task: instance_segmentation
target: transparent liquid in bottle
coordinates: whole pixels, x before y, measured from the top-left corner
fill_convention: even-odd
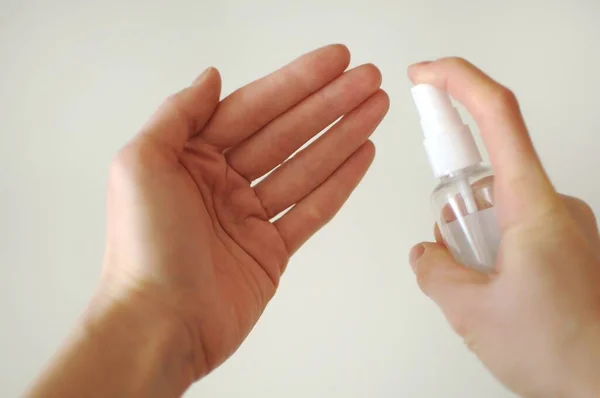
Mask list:
[[[475,165],[452,173],[440,178],[440,182],[432,194],[432,204],[438,227],[445,243],[456,260],[468,267],[483,272],[493,272],[500,241],[500,234],[495,213],[493,191],[493,175],[490,169],[481,165]]]

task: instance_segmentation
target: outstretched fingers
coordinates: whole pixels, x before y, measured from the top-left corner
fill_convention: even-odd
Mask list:
[[[203,141],[222,149],[226,149],[239,143],[294,106],[342,74],[349,64],[350,56],[348,49],[342,45],[331,45],[316,50],[304,55],[282,68],[235,91],[223,100],[209,123],[204,129],[200,137]]]

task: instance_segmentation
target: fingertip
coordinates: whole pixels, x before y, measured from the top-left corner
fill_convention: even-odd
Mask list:
[[[334,43],[319,48],[309,53],[320,57],[324,56],[330,59],[329,63],[333,63],[336,69],[340,70],[339,74],[340,73],[347,69],[350,64],[351,58],[351,52],[345,44],[339,43]]]
[[[372,140],[368,139],[362,146],[362,150],[365,151],[370,159],[370,162],[372,162],[374,158],[376,153],[376,149],[375,145]]]
[[[370,111],[376,113],[379,119],[379,123],[384,119],[388,112],[390,107],[390,99],[388,93],[381,89],[378,89],[375,93],[370,96],[363,104],[368,104]]]
[[[462,57],[454,56],[450,56],[437,59],[433,61],[423,61],[409,66],[408,71],[408,76],[414,84],[422,84],[420,83],[431,84],[447,92],[447,76],[450,71],[461,70],[465,70],[482,72],[470,62]],[[449,94],[453,95],[456,93],[451,93]]]
[[[384,101],[386,114],[390,107],[390,99],[389,95],[385,90],[381,89],[379,89],[377,93],[374,95],[378,95],[382,97],[382,101]]]
[[[382,74],[379,68],[375,65],[371,63],[362,64],[347,71],[341,75],[338,79],[348,79],[345,81],[352,82],[344,86],[347,91],[351,90],[368,93],[370,97],[380,89],[382,82]]]
[[[220,98],[222,87],[222,77],[220,72],[217,68],[213,67],[211,72],[214,76],[215,82],[216,80],[216,85],[219,98]]]
[[[218,70],[214,67],[210,67],[206,68],[198,77],[196,77],[192,83],[192,85],[200,85],[210,80],[211,79],[213,79],[215,74],[218,76],[219,74]]]
[[[337,53],[337,57],[341,60],[343,60],[346,65],[346,68],[350,63],[351,57],[351,53],[349,49],[345,44],[339,43],[335,43],[328,46],[326,46],[332,50],[330,51],[333,51]]]
[[[192,90],[194,96],[201,91],[202,95],[212,97],[217,97],[217,101],[220,96],[222,84],[221,75],[217,68],[211,66],[202,72],[192,83],[189,89]]]
[[[490,275],[469,268],[455,260],[449,250],[444,244],[429,242],[424,242],[414,247],[411,256],[419,255],[418,259],[416,259],[414,269],[417,276],[417,280],[422,290],[429,296],[435,295],[436,286],[443,285],[460,283],[475,284],[489,281]]]
[[[358,67],[365,70],[366,78],[372,81],[373,86],[378,87],[380,87],[382,83],[382,79],[383,79],[381,70],[374,64],[372,63],[368,63]]]
[[[367,170],[371,165],[374,159],[376,151],[374,143],[368,138],[350,157],[346,162],[352,162],[356,168],[361,169]]]
[[[419,72],[424,67],[432,63],[432,61],[426,60],[409,65],[407,69],[407,74],[410,80],[414,83]]]
[[[417,265],[419,260],[425,252],[426,249],[424,244],[420,243],[420,244],[414,246],[411,250],[409,254],[409,262],[414,272],[416,272]]]
[[[218,68],[211,66],[210,68],[209,66],[210,73],[215,76],[216,79],[219,80],[219,83],[222,79],[221,74]]]

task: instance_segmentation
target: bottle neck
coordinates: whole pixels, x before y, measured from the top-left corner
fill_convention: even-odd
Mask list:
[[[469,175],[476,174],[481,172],[490,171],[488,167],[485,166],[483,162],[478,163],[443,175],[438,178],[439,183],[443,184]]]

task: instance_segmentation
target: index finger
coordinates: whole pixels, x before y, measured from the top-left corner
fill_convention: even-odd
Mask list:
[[[515,96],[509,89],[495,81],[469,62],[459,58],[446,58],[433,62],[413,65],[408,69],[409,76],[415,84],[425,83],[433,85],[446,91],[453,97],[464,105],[474,118],[481,132],[482,138],[488,151],[495,175],[496,201],[502,214],[501,221],[506,227],[525,216],[531,216],[547,210],[547,206],[555,206],[558,201],[558,197],[544,170],[540,160],[535,151]]]

